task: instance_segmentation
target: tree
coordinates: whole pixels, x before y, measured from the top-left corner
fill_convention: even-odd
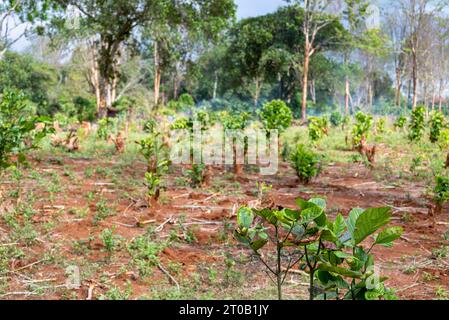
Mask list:
[[[405,18],[407,36],[406,37],[406,47],[410,57],[412,97],[412,107],[413,111],[417,107],[418,100],[420,73],[420,64],[422,55],[425,54],[427,49],[424,44],[428,29],[428,24],[433,18],[436,12],[441,11],[444,7],[444,1],[436,0],[401,0],[399,3],[400,10]]]
[[[343,19],[346,23],[347,27],[347,35],[344,39],[343,43],[343,58],[345,70],[345,114],[349,116],[349,107],[351,95],[350,74],[350,67],[349,62],[353,51],[357,48],[360,41],[360,37],[363,37],[362,32],[363,29],[362,24],[366,15],[368,7],[367,1],[363,0],[345,0],[346,6],[345,10],[343,12]]]
[[[1,1],[0,4],[0,60],[2,60],[5,53],[13,47],[20,39],[24,37],[26,32],[27,28],[18,18],[16,14],[21,8],[21,0],[11,0],[9,1]]]
[[[92,81],[96,91],[98,115],[101,119],[107,115],[109,111],[114,111],[113,105],[117,98],[117,86],[120,79],[120,66],[123,61],[123,48],[125,43],[129,44],[138,39],[140,29],[147,25],[155,24],[159,25],[168,22],[175,24],[183,24],[186,20],[193,21],[202,21],[202,25],[209,28],[211,32],[217,32],[233,14],[235,9],[232,1],[228,0],[224,1],[214,0],[205,2],[201,0],[188,1],[184,0],[175,1],[163,0],[118,0],[112,1],[92,0],[40,0],[40,7],[35,1],[28,0],[28,10],[32,12],[39,8],[48,8],[46,15],[40,12],[39,19],[43,20],[48,17],[47,29],[51,35],[64,35],[69,42],[87,38],[92,58]],[[67,12],[73,8],[79,19],[79,23],[73,24],[67,22]]]
[[[337,36],[332,36],[332,32],[327,32],[327,36],[320,41],[317,41],[321,33],[326,33],[326,29],[335,31],[339,27],[341,28],[338,15],[328,14],[328,11],[335,2],[328,0],[285,0],[286,2],[302,8],[304,17],[301,30],[304,36],[303,58],[302,69],[302,100],[301,113],[302,121],[305,122],[307,118],[308,84],[310,60],[313,55],[331,43],[335,44]]]

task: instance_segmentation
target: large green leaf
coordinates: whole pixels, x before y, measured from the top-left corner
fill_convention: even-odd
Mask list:
[[[349,216],[346,223],[347,225],[347,227],[352,239],[354,240],[354,234],[356,226],[356,222],[359,217],[363,212],[365,210],[358,208],[354,208],[349,214]]]
[[[245,228],[250,228],[254,219],[254,216],[252,210],[246,207],[241,207],[243,208],[240,208],[237,214],[237,221],[239,226]]]
[[[251,243],[251,248],[255,251],[257,251],[264,247],[268,242],[267,240],[257,240]]]
[[[319,207],[315,205],[313,205],[313,206],[306,209],[301,212],[301,216],[302,218],[301,222],[302,224],[306,224],[312,222],[316,219],[323,215],[323,210]]]
[[[314,204],[321,208],[322,210],[326,210],[327,205],[325,200],[321,198],[313,198],[309,200],[309,202]]]
[[[333,230],[334,234],[338,237],[342,236],[346,228],[346,224],[344,218],[340,213],[336,218],[333,224]]]
[[[356,221],[355,228],[353,236],[354,244],[357,245],[363,241],[369,236],[376,232],[380,228],[386,225],[390,222],[392,212],[390,208],[387,207],[383,208],[375,208],[369,209],[365,211],[360,215]]]
[[[376,237],[376,242],[374,243],[381,245],[389,245],[394,241],[398,239],[402,236],[403,232],[403,228],[399,227],[391,227],[384,230]]]
[[[346,277],[357,279],[361,278],[363,276],[362,273],[354,271],[345,268],[329,265],[331,264],[322,264],[318,266],[318,270],[326,271],[340,275]]]

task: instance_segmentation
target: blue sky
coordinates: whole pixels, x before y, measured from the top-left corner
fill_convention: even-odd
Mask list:
[[[279,6],[285,5],[285,1],[281,0],[235,0],[238,7],[237,16],[239,19],[248,17],[257,16],[276,11]]]

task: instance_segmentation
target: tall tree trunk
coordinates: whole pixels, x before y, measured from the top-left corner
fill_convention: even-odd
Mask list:
[[[350,112],[349,113],[350,103],[350,81],[348,73],[349,66],[348,68],[349,54],[347,50],[344,55],[345,75],[345,115],[348,116]]]
[[[158,45],[157,41],[155,41],[154,44],[154,65],[155,69],[154,80],[154,105],[158,107],[160,100],[160,93],[161,77],[161,73],[159,60]]]
[[[433,113],[435,111],[436,95],[436,85],[435,80],[431,81],[433,82],[432,87],[432,100],[431,109]]]
[[[307,39],[306,41],[304,58],[303,77],[302,108],[301,112],[302,118],[302,122],[306,123],[307,119],[307,109],[308,87],[308,78],[310,59],[310,54],[311,50],[309,41]]]
[[[310,81],[310,90],[311,98],[313,103],[316,104],[316,93],[315,80],[311,80],[313,81]]]
[[[396,90],[395,101],[395,105],[400,108],[401,106],[401,98],[402,80],[402,71],[400,67],[396,68]]]
[[[417,106],[418,98],[418,79],[417,60],[417,56],[415,52],[412,56],[413,56],[412,76],[413,88],[413,92],[412,109],[415,110]]]
[[[350,81],[348,76],[346,76],[345,83],[345,115],[348,116],[350,112],[349,107],[350,109]]]
[[[257,77],[254,79],[255,89],[253,96],[254,108],[257,109],[260,97],[261,89],[261,82],[262,82],[260,78],[258,77]]]
[[[214,74],[214,78],[213,95],[213,100],[216,100],[217,96],[218,84],[218,73],[216,70]]]
[[[440,79],[439,96],[439,111],[441,114],[442,110],[443,97],[444,87],[444,80],[442,79]]]

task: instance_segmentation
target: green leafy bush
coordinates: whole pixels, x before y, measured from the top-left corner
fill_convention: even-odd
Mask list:
[[[38,143],[49,133],[53,131],[50,119],[45,117],[37,117],[29,113],[25,97],[21,92],[6,89],[0,97],[0,169],[11,166],[11,156],[17,156],[17,162],[21,163],[25,161],[25,153],[30,150],[37,148]],[[44,124],[37,130],[38,123]]]
[[[193,130],[193,123],[192,119],[185,117],[184,117],[176,120],[170,127],[171,130]]]
[[[400,130],[404,129],[407,123],[407,117],[405,116],[399,116],[394,123],[394,126],[396,130]]]
[[[386,132],[386,119],[384,118],[380,118],[376,123],[376,131],[378,134],[382,134]]]
[[[147,160],[147,171],[145,175],[145,184],[147,188],[147,195],[150,201],[152,200],[157,201],[159,197],[162,183],[162,177],[168,172],[170,163],[169,156],[169,152],[167,147],[164,143],[160,133],[149,134],[147,138],[137,142],[140,147],[140,154]]]
[[[321,157],[317,154],[310,150],[306,148],[303,144],[299,144],[296,148],[291,154],[291,164],[293,168],[296,172],[301,182],[307,184],[314,178],[318,176],[321,172]]]
[[[409,133],[409,139],[411,142],[415,142],[421,140],[424,133],[425,127],[425,107],[423,106],[418,106],[412,113],[411,117],[411,121],[409,127],[410,132]]]
[[[279,100],[275,100],[271,102],[264,105],[260,113],[260,117],[266,131],[273,130],[277,130],[281,133],[290,127],[293,120],[293,114],[290,108],[283,101]]]
[[[112,133],[113,135],[114,130],[117,125],[117,119],[115,119],[107,117],[99,120],[98,123],[97,137],[100,139],[104,140],[108,140],[111,135]]]
[[[143,126],[143,129],[145,133],[153,134],[156,133],[156,132],[158,125],[157,121],[153,118],[148,118],[150,119],[146,120]]]
[[[309,127],[308,125],[309,132],[309,136],[312,142],[316,143],[317,142],[323,138],[324,136],[328,134],[328,119],[325,117],[309,117]]]
[[[435,186],[433,190],[433,199],[436,206],[436,210],[435,214],[441,214],[443,205],[449,200],[449,178],[441,176],[437,176],[435,180]]]
[[[235,238],[241,243],[251,249],[255,255],[275,278],[270,277],[277,287],[279,299],[282,299],[282,287],[289,271],[297,264],[308,274],[310,299],[365,300],[388,299],[397,299],[392,290],[388,289],[384,283],[386,279],[375,273],[375,257],[371,250],[377,245],[389,247],[402,235],[403,231],[400,227],[386,227],[390,222],[392,214],[391,208],[353,209],[346,220],[340,213],[334,220],[330,220],[326,213],[326,200],[315,198],[308,201],[297,199],[299,210],[284,209],[280,210],[266,208],[261,210],[251,209],[244,207],[238,211],[238,227],[234,234]],[[261,253],[272,249],[276,250],[274,255]],[[268,260],[271,255],[276,259],[273,263]],[[370,236],[374,241],[365,242]],[[270,241],[275,246],[267,246]]]
[[[365,114],[362,112],[358,112],[355,117],[356,122],[353,128],[352,134],[353,136],[353,145],[357,147],[358,146],[360,145],[363,139],[368,139],[369,133],[372,127],[373,123],[373,117],[370,115]]]
[[[438,144],[439,146],[442,150],[447,149],[449,148],[449,129],[444,129],[442,130],[441,130],[438,141]]]
[[[192,168],[188,170],[186,170],[187,175],[189,178],[190,184],[192,188],[197,188],[202,186],[206,179],[207,171],[206,165],[202,163],[200,164],[192,164]]]
[[[336,111],[332,113],[330,117],[330,123],[331,123],[333,127],[338,127],[342,125],[344,120],[342,114],[338,111]]]
[[[432,114],[429,125],[430,125],[430,140],[433,144],[434,143],[438,142],[440,137],[441,132],[444,127],[444,116],[441,112],[436,112]]]

